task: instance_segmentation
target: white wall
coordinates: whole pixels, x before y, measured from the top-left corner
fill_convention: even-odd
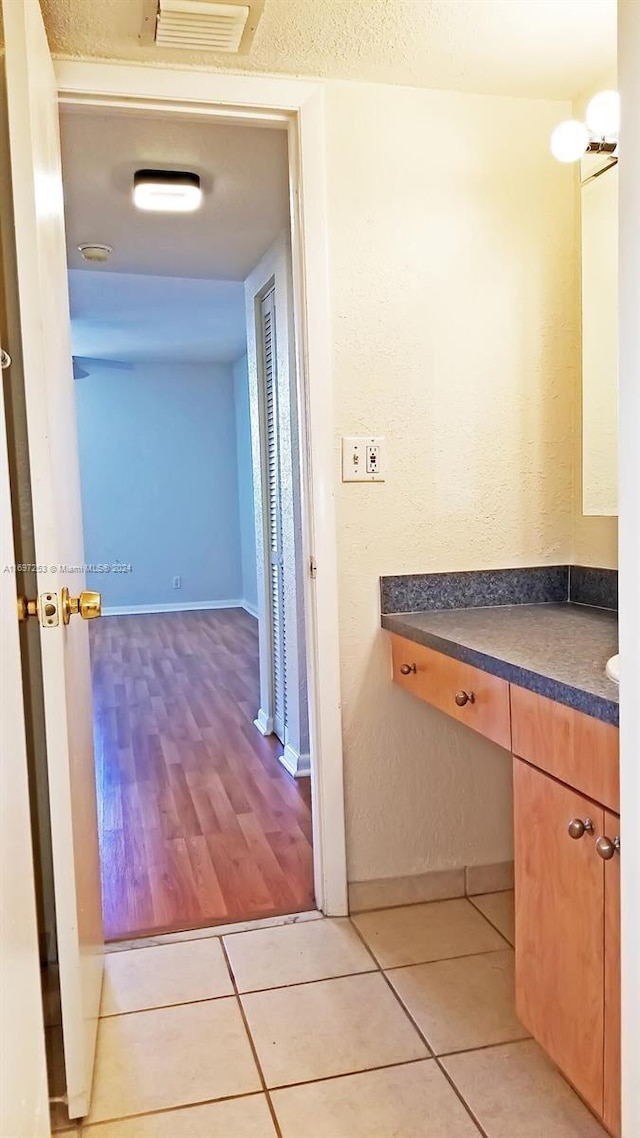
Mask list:
[[[91,374],[76,381],[76,391],[86,557],[89,563],[112,564],[118,561],[132,566],[132,573],[89,573],[89,586],[102,592],[104,606],[124,608],[147,605],[237,602],[243,598],[233,375],[231,365],[158,363],[152,362],[123,371],[91,366]],[[172,587],[174,575],[182,578],[179,590]]]
[[[509,755],[392,686],[388,637],[379,629],[379,574],[565,562],[571,553],[573,408],[579,384],[579,314],[573,175],[549,156],[550,129],[571,111],[566,104],[356,84],[328,84],[327,89],[328,185],[333,358],[336,399],[336,475],[339,479],[339,434],[368,433],[386,435],[389,467],[386,483],[339,486],[341,647],[349,878],[353,881],[418,873],[432,869],[505,860],[511,856],[511,761]]]
[[[235,408],[237,464],[242,586],[242,596],[247,605],[252,611],[257,612],[257,576],[252,457],[251,450],[251,432],[247,362],[246,352],[233,366],[233,373]]]

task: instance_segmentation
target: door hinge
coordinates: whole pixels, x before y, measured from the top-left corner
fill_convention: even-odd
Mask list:
[[[310,557],[310,562],[309,566],[310,576],[312,579],[316,579],[317,575],[317,563],[315,557]]]

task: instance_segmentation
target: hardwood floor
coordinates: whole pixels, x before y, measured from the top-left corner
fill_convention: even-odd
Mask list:
[[[281,746],[274,737],[264,739],[253,725],[259,698],[257,622],[241,609],[108,617],[91,624],[94,719],[105,933],[109,940],[314,908],[309,779],[292,780],[276,759]]]

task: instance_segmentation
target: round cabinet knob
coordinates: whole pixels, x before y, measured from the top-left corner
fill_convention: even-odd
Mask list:
[[[475,700],[475,696],[473,691],[469,692],[462,690],[455,693],[455,702],[458,707],[463,707],[468,703],[474,704]]]
[[[417,673],[417,669],[415,663],[410,665],[405,663],[400,666],[400,673],[406,676]]]
[[[579,818],[573,818],[568,825],[568,833],[571,838],[577,840],[583,837],[585,832],[589,834],[593,833],[593,822],[588,818],[583,820]]]
[[[602,836],[597,838],[595,845],[597,854],[604,860],[609,860],[613,858],[615,854],[620,848],[620,839],[617,835],[613,840],[606,836]]]

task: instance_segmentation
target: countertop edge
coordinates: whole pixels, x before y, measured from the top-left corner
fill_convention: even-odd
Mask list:
[[[619,704],[602,696],[569,685],[553,678],[468,647],[458,641],[454,641],[424,629],[418,629],[402,620],[402,616],[411,614],[383,614],[380,619],[383,629],[401,636],[413,642],[433,649],[462,662],[469,664],[497,677],[615,726],[619,726]]]

